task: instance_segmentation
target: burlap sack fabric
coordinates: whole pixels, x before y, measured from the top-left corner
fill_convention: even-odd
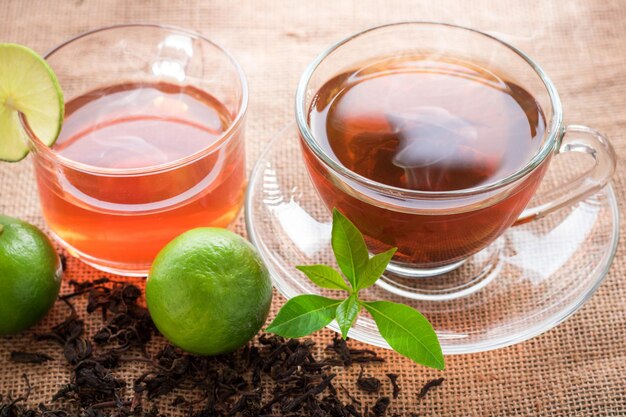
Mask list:
[[[326,45],[353,32],[378,24],[407,20],[434,20],[460,24],[494,33],[525,50],[545,67],[560,92],[568,122],[585,123],[608,134],[620,156],[626,153],[626,4],[622,0],[557,2],[536,1],[514,2],[473,1],[469,2],[440,1],[436,2],[320,1],[308,2],[280,1],[251,2],[237,1],[168,0],[159,2],[99,1],[24,1],[0,0],[0,41],[27,44],[41,53],[70,37],[96,27],[129,22],[148,22],[175,25],[196,30],[223,45],[240,61],[249,79],[251,95],[247,126],[248,168],[276,131],[289,122],[297,80],[304,68]],[[509,348],[478,354],[447,357],[447,370],[439,372],[417,366],[393,353],[380,350],[387,363],[370,370],[383,380],[386,372],[397,372],[403,391],[390,411],[405,415],[412,411],[422,415],[482,415],[626,416],[626,283],[623,278],[626,254],[621,246],[608,277],[594,297],[568,321],[537,338]],[[61,359],[34,368],[9,363],[9,351],[30,348],[33,332],[59,322],[66,313],[59,304],[38,327],[19,336],[0,338],[0,392],[21,392],[26,387],[19,376],[26,371],[34,387],[30,402],[48,401],[59,386],[67,382],[68,370]],[[0,211],[43,226],[31,165],[27,162],[0,165]],[[75,260],[69,261],[68,277],[76,279],[95,277],[101,274]],[[626,199],[626,171],[619,167],[613,182],[621,209]],[[419,401],[416,392],[429,378],[445,376],[444,384]],[[36,349],[60,358],[59,349],[44,343]],[[314,336],[321,346],[327,343],[332,334],[327,330]],[[358,367],[342,373],[343,381],[355,381]],[[130,380],[142,370],[125,367],[122,376]],[[160,410],[175,416],[176,411],[166,405]],[[274,314],[283,300],[276,296]],[[87,327],[93,329],[99,319],[94,319]],[[388,395],[391,387],[385,380],[384,389]],[[237,229],[243,234],[242,218]]]

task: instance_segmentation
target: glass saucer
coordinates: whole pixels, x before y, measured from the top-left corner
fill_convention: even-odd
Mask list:
[[[460,354],[491,350],[519,343],[549,330],[570,316],[589,299],[606,275],[616,252],[619,229],[618,209],[613,189],[610,185],[599,193],[569,208],[564,209],[541,220],[511,228],[497,241],[453,271],[436,277],[422,278],[403,278],[387,273],[372,287],[362,292],[362,299],[400,301],[416,308],[430,320],[438,334],[445,354]],[[246,203],[246,222],[249,236],[260,252],[270,271],[276,288],[288,299],[300,294],[315,293],[333,297],[341,293],[318,288],[296,269],[297,265],[323,263],[336,266],[330,245],[331,215],[313,187],[301,157],[296,128],[291,124],[275,137],[260,157],[251,175]],[[348,334],[351,338],[374,345],[389,348],[370,317],[363,313]],[[334,322],[329,327],[338,332]]]

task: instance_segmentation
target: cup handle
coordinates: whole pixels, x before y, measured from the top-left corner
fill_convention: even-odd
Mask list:
[[[594,160],[594,166],[588,171],[571,181],[547,192],[548,202],[534,207],[525,208],[514,225],[524,224],[542,218],[551,213],[562,208],[569,206],[598,192],[609,182],[616,168],[617,159],[614,149],[606,137],[594,129],[581,125],[568,125],[565,130],[557,155],[569,152],[580,152],[590,155]]]

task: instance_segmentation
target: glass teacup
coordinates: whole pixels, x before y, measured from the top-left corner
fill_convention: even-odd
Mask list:
[[[179,29],[152,25],[123,25],[101,29],[81,35],[57,47],[45,56],[57,75],[67,101],[65,122],[57,143],[50,149],[31,133],[33,157],[43,216],[53,235],[71,254],[99,269],[123,275],[146,275],[155,256],[171,239],[192,228],[201,226],[228,227],[237,216],[242,204],[246,185],[244,140],[243,131],[248,98],[246,79],[237,62],[222,48],[198,34]]]
[[[336,207],[351,219],[364,235],[372,253],[396,246],[399,250],[387,270],[402,277],[434,276],[453,270],[495,241],[508,227],[540,218],[557,209],[571,205],[598,191],[608,183],[615,169],[616,156],[608,140],[595,130],[579,125],[564,125],[561,104],[555,87],[541,68],[522,51],[488,34],[454,25],[423,22],[412,22],[381,26],[350,36],[327,49],[307,68],[299,83],[296,99],[296,116],[305,161],[314,186],[329,209]],[[350,169],[337,155],[339,151],[325,143],[318,130],[312,128],[312,111],[331,113],[335,97],[320,97],[320,92],[340,95],[357,83],[356,79],[368,78],[382,61],[388,65],[417,56],[425,56],[449,63],[461,61],[479,66],[487,73],[495,72],[502,73],[515,82],[506,88],[520,88],[535,101],[545,122],[534,151],[510,172],[468,186],[446,189],[408,188],[377,180],[362,174],[358,161]],[[551,191],[545,196],[547,202],[534,207],[527,207],[543,178],[552,158],[567,152],[583,152],[594,159],[593,167],[578,178]],[[378,117],[393,127],[384,135],[391,135],[391,142],[398,129],[392,122],[395,114],[370,113],[363,120],[368,123]],[[348,153],[360,152],[359,147],[379,146],[377,132],[363,132],[371,142],[361,139]],[[379,94],[371,99],[386,103],[392,93],[402,98],[403,90],[390,92],[379,87]],[[414,58],[411,65],[420,67],[420,71],[442,71],[420,62]],[[328,89],[327,84],[338,77],[343,83],[342,88]],[[407,116],[428,121],[442,111],[432,111],[426,116]],[[335,121],[329,118],[323,128],[328,130]],[[357,100],[352,100],[353,106],[365,107]],[[370,164],[366,151],[362,164]],[[420,138],[418,133],[415,150],[419,151]],[[419,176],[422,171],[413,170],[414,175]],[[460,71],[462,77],[469,77],[466,72]]]

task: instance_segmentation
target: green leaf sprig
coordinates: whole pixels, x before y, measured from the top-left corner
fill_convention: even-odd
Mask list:
[[[331,244],[341,273],[327,265],[309,265],[296,267],[302,272],[316,285],[323,288],[346,291],[349,295],[344,299],[334,299],[312,294],[299,295],[289,300],[281,309],[266,331],[288,338],[296,338],[306,336],[326,326],[335,319],[345,340],[348,333],[362,309],[367,310],[373,318],[382,336],[394,350],[417,363],[438,369],[444,369],[445,365],[440,343],[432,326],[425,317],[416,310],[406,305],[385,301],[361,301],[358,292],[373,285],[382,275],[397,249],[393,248],[370,258],[364,239],[360,231],[338,210],[334,208]]]

